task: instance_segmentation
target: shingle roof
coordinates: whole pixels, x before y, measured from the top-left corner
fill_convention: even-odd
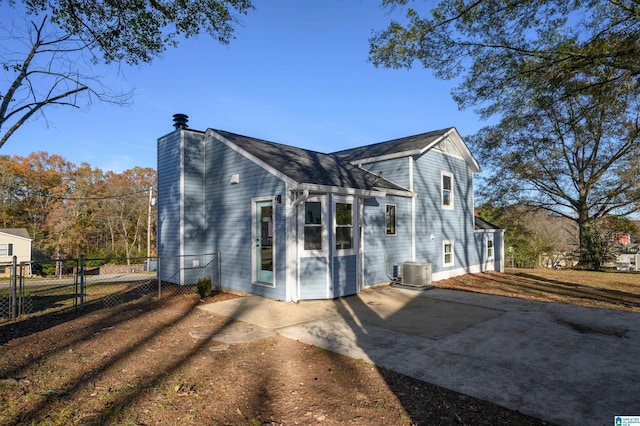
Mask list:
[[[379,157],[389,155],[422,150],[427,146],[444,136],[454,128],[448,128],[387,141],[350,149],[340,151],[332,153],[345,161],[352,161],[366,158]]]
[[[30,239],[28,232],[25,228],[0,228],[0,233],[3,233],[12,235],[23,238]]]
[[[474,217],[475,225],[475,229],[478,230],[486,230],[501,229],[501,228],[486,221],[476,216]]]
[[[327,154],[254,138],[240,135],[220,130],[212,130],[229,141],[300,184],[310,184],[366,190],[382,189],[408,191],[407,189],[356,166],[332,154]]]

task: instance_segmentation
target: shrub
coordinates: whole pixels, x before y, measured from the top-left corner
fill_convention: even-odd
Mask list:
[[[200,296],[202,298],[206,297],[210,295],[212,291],[212,280],[210,276],[206,277],[204,277],[197,280],[196,285],[196,290],[197,292]]]

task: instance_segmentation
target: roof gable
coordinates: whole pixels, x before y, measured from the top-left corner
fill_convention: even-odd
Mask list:
[[[0,228],[0,233],[31,240],[27,230],[24,228]]]
[[[386,190],[407,191],[407,189],[341,159],[336,156],[245,136],[221,130],[210,129],[209,132],[215,133],[221,141],[235,145],[251,157],[258,160],[273,170],[299,184],[306,184],[332,187],[349,188],[359,190]]]
[[[452,154],[462,158],[466,162],[473,172],[480,172],[481,168],[476,160],[473,156],[457,131],[454,127],[444,129],[420,134],[341,151],[335,152],[334,155],[346,161],[356,164],[364,164],[373,162],[424,154],[423,153],[430,149],[437,149],[448,154]]]

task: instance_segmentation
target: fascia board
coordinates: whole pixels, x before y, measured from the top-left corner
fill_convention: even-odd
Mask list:
[[[426,150],[430,149],[448,138],[448,139],[452,141],[454,145],[474,173],[480,173],[482,170],[479,164],[473,155],[470,151],[460,135],[455,128],[451,128],[442,136],[434,141],[423,149],[421,153],[425,152]]]
[[[411,150],[369,158],[359,159],[351,162],[352,164],[357,166],[359,165],[412,156],[416,155],[420,155],[437,145],[448,138],[452,141],[464,159],[468,164],[474,173],[480,173],[481,169],[478,163],[468,148],[455,128],[454,126],[442,135],[427,145],[420,149]]]
[[[283,181],[288,185],[296,186],[298,183],[289,177],[255,156],[235,144],[216,132],[212,129],[208,129],[205,133],[204,138],[204,142],[206,145],[207,138],[213,138],[224,144],[229,148],[243,156]]]
[[[409,198],[414,198],[418,195],[415,193],[407,190],[405,191],[401,190],[387,189],[383,189],[386,193],[386,195],[391,195],[404,197]]]
[[[420,154],[424,151],[420,150],[410,150],[406,151],[390,154],[380,156],[361,159],[356,160],[351,162],[352,165],[358,166],[358,165],[371,163],[388,160],[406,157]]]
[[[303,183],[292,189],[291,192],[301,192],[308,189],[310,192],[323,193],[328,193],[340,195],[353,195],[365,197],[383,197],[387,195],[388,190],[365,190],[359,189],[313,184],[305,184]]]

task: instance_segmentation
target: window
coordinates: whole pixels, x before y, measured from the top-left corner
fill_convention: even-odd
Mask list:
[[[385,217],[386,227],[386,235],[396,235],[396,205],[386,205]]]
[[[442,208],[451,209],[453,208],[453,201],[454,197],[453,190],[453,174],[446,172],[442,172],[441,177],[442,175],[442,180],[441,184],[442,190]]]
[[[487,249],[487,258],[490,259],[494,257],[494,243],[493,239],[487,239],[486,245]]]
[[[444,266],[452,266],[454,263],[454,245],[453,241],[443,241],[443,262]]]
[[[304,237],[304,250],[322,250],[322,202],[305,202],[305,214]]]
[[[0,244],[0,256],[12,256],[13,254],[13,244]]]
[[[341,250],[347,250],[353,248],[353,205],[346,203],[336,203],[336,249]]]

